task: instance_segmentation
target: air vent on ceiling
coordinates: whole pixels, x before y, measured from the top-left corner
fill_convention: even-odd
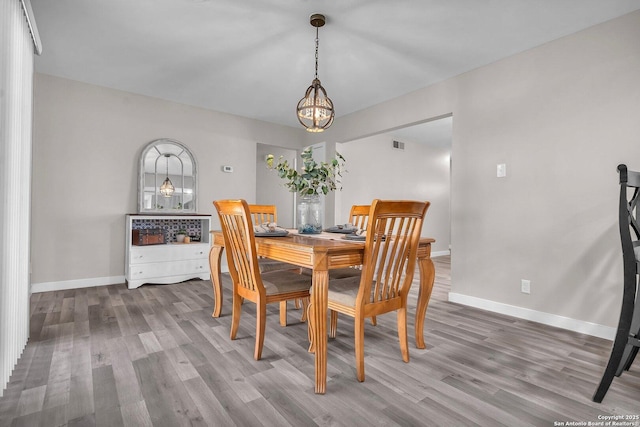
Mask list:
[[[402,142],[393,140],[392,146],[394,149],[403,150],[404,150],[405,144]]]

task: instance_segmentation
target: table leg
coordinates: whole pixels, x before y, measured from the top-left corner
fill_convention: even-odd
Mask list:
[[[420,279],[420,283],[418,299],[416,311],[415,328],[416,348],[423,349],[427,346],[425,346],[423,330],[425,317],[428,304],[432,291],[435,278],[435,268],[432,260],[428,257],[425,258],[419,258],[418,260]]]
[[[211,317],[219,317],[221,313],[222,303],[222,289],[220,273],[220,264],[223,247],[221,246],[213,245],[210,250],[209,259],[210,270],[214,296],[214,309]]]
[[[312,342],[315,352],[315,394],[324,394],[326,389],[327,369],[327,327],[328,273],[327,271],[320,271],[314,270],[312,280],[313,284],[311,298],[312,309],[310,311],[309,321],[312,322],[311,328],[313,337]]]

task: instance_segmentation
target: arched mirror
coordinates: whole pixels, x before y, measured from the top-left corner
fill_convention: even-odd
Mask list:
[[[151,142],[145,147],[141,155],[139,168],[138,209],[139,213],[162,213],[166,214],[195,213],[197,209],[197,170],[195,158],[185,145],[177,141],[169,139],[159,139]]]

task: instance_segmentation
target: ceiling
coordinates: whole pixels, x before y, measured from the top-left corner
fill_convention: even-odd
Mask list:
[[[35,58],[37,72],[271,122],[298,127],[295,106],[313,80],[315,29],[308,23],[311,13],[324,13],[328,23],[320,29],[319,77],[336,107],[336,118],[365,108],[638,9],[640,0],[340,0],[31,0],[43,47],[42,56]]]

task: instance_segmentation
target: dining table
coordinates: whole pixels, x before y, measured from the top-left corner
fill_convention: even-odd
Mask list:
[[[258,256],[292,264],[312,270],[312,289],[309,302],[313,308],[310,312],[312,350],[315,356],[315,393],[324,394],[326,390],[327,370],[327,309],[329,278],[329,270],[363,265],[364,241],[345,240],[344,235],[324,232],[317,234],[300,234],[295,230],[290,230],[286,236],[270,237],[255,237]],[[419,273],[419,289],[414,327],[416,348],[425,349],[423,330],[425,315],[433,287],[435,276],[435,269],[431,257],[431,244],[436,240],[428,237],[421,237],[417,253],[417,261]],[[209,256],[209,260],[214,297],[213,317],[220,317],[222,308],[221,256],[225,245],[222,230],[211,230],[212,245]]]

